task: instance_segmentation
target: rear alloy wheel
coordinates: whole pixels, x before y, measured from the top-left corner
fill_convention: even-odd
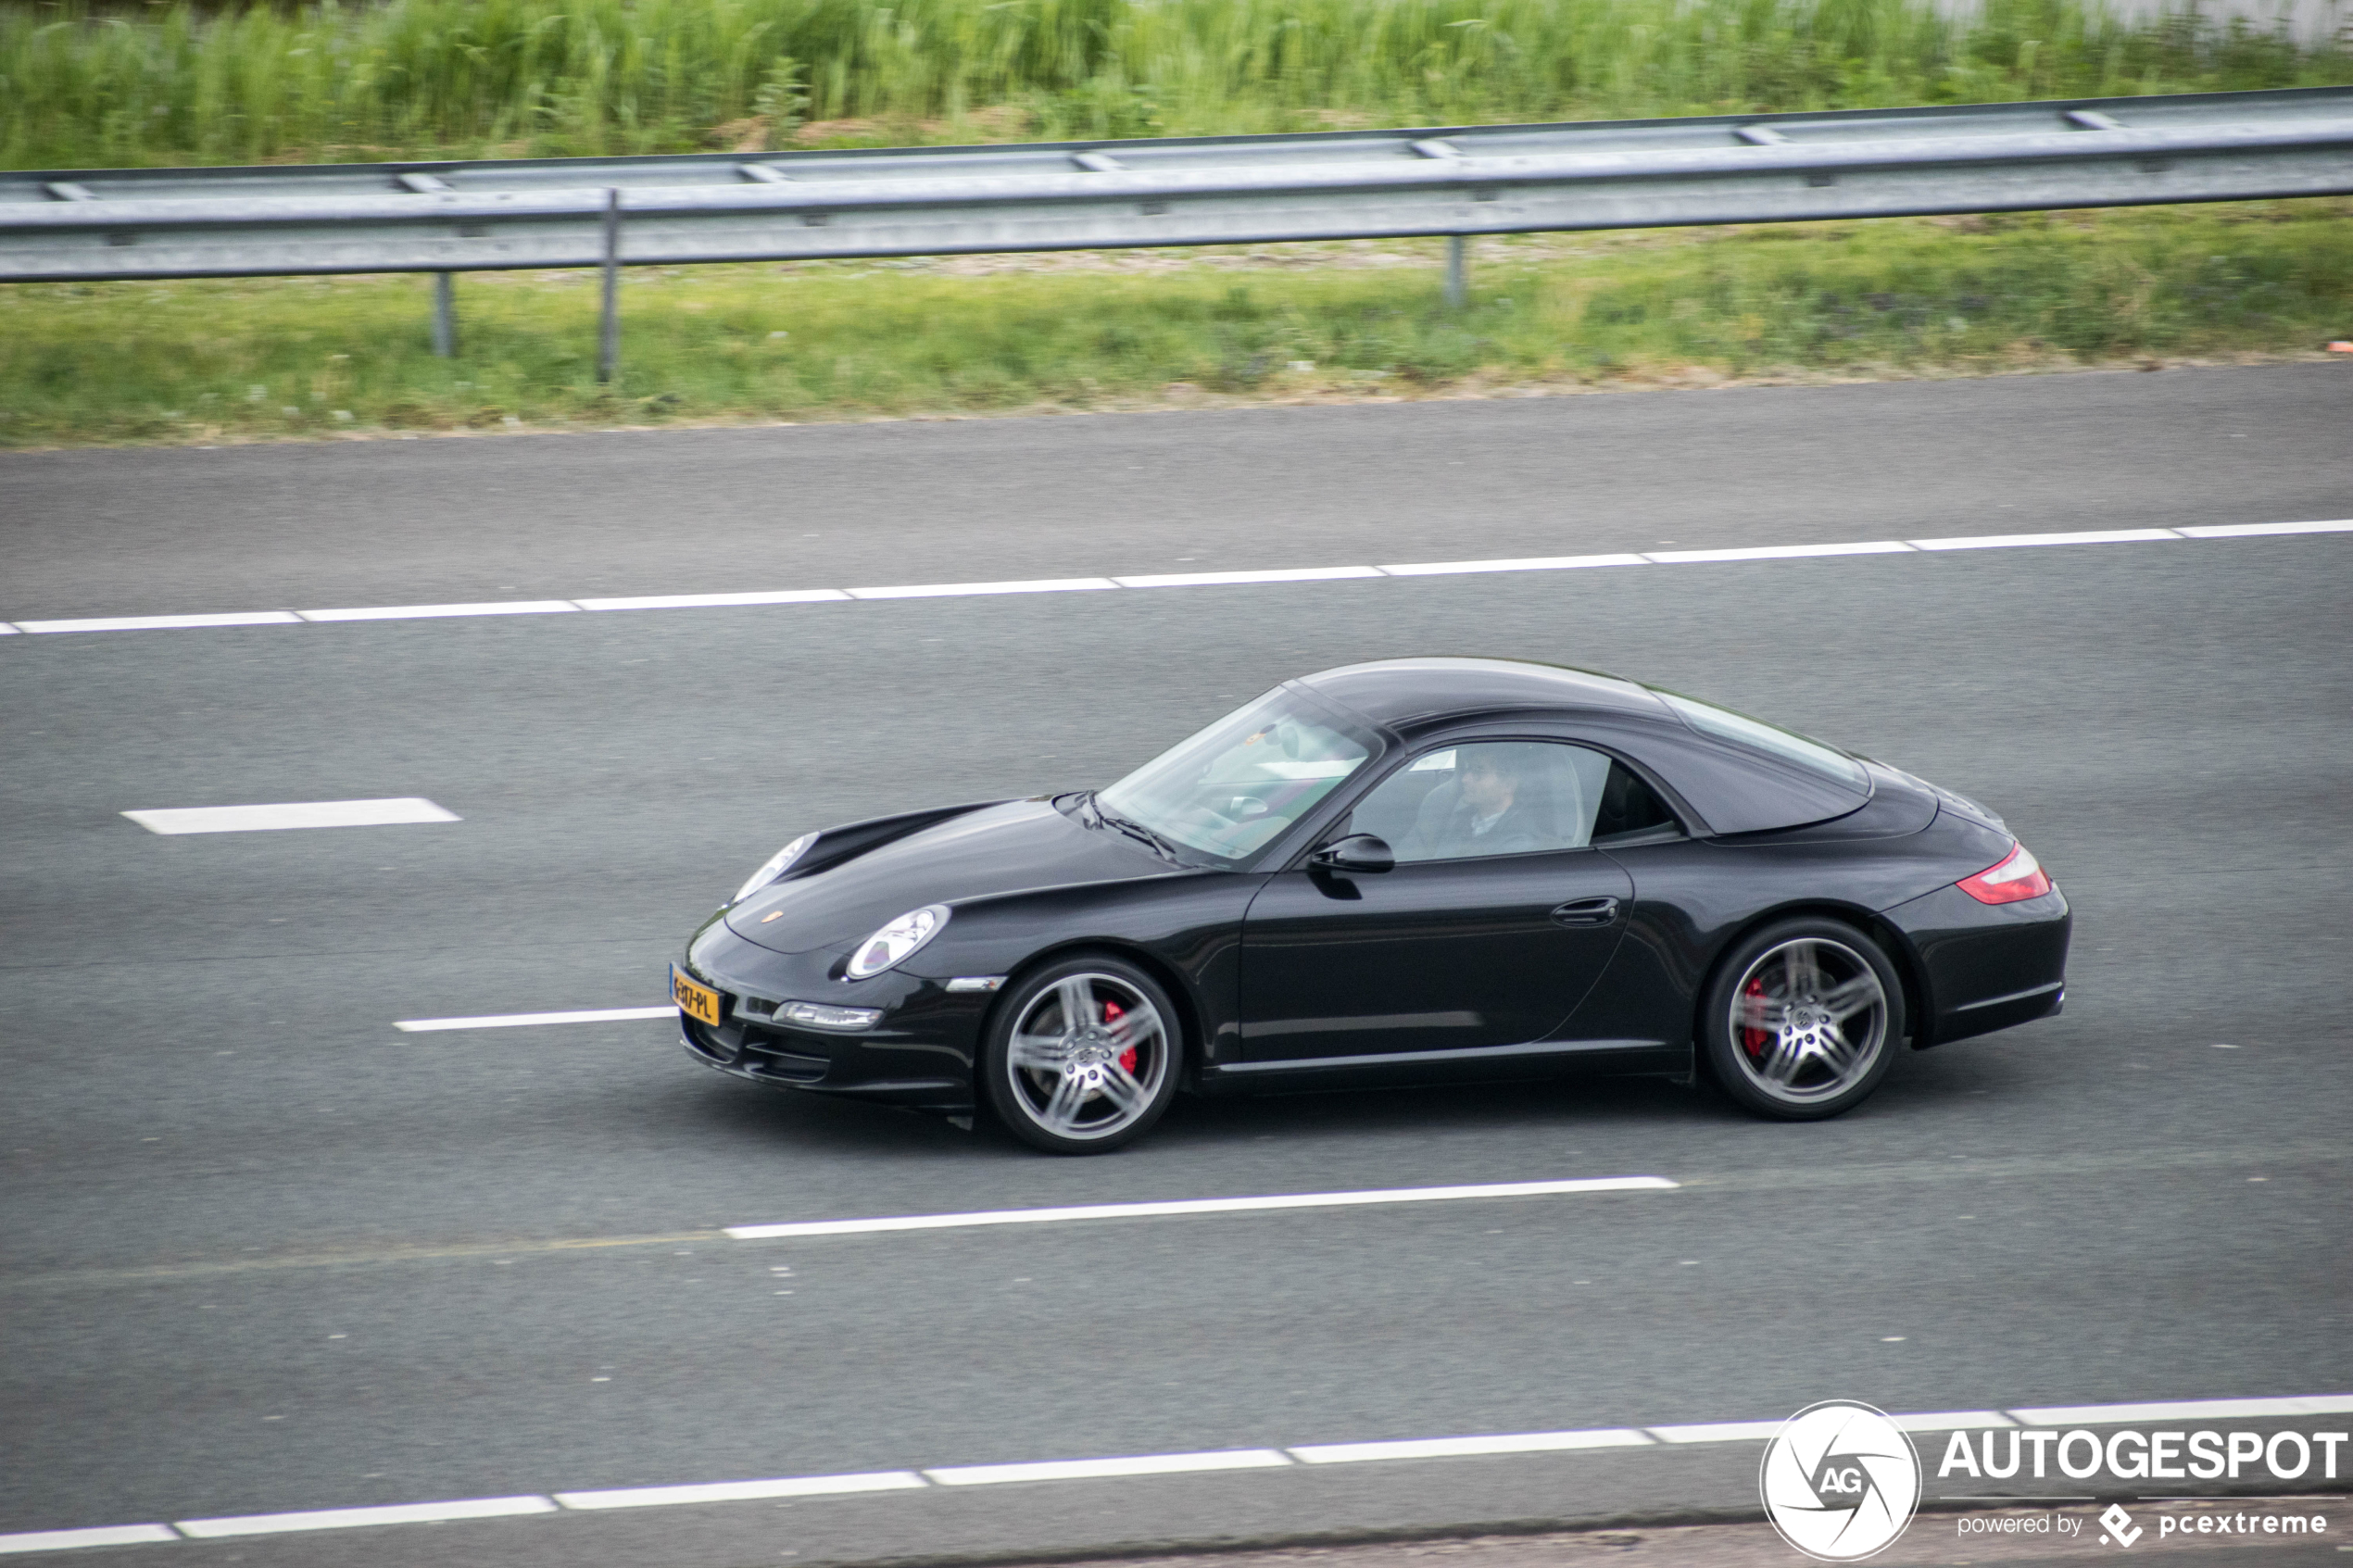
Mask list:
[[[1836,1115],[1856,1105],[1875,1089],[1893,1061],[1893,1043],[1904,1037],[1903,993],[1893,966],[1877,944],[1843,922],[1803,918],[1779,923],[1752,935],[1725,956],[1704,1002],[1703,1046],[1718,1085],[1747,1109],[1779,1120],[1814,1120]]]
[[[1047,967],[1023,981],[998,1010],[981,1062],[984,1090],[1000,1120],[1022,1140],[1052,1153],[1107,1152],[1140,1135],[1163,1114],[1176,1089],[1182,1047],[1177,1014],[1162,987],[1139,968],[1107,955],[1085,955]]]

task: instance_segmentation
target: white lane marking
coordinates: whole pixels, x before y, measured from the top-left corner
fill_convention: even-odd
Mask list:
[[[1185,1474],[1245,1469],[1289,1467],[1294,1461],[1279,1449],[1263,1449],[1181,1454],[934,1468],[922,1472],[928,1478],[945,1486]]]
[[[2353,532],[2353,520],[2279,522],[2225,525],[2204,525],[2180,528],[2176,532],[2189,538],[2210,539]]]
[[[170,1541],[182,1538],[166,1524],[144,1524],[0,1535],[0,1554]]]
[[[2183,535],[2171,529],[2138,529],[1916,539],[1906,542],[1921,551],[1938,551],[2164,541],[2180,539]]]
[[[1623,1428],[1291,1447],[1287,1451],[1308,1465],[1383,1461],[1516,1454],[1610,1448],[1654,1446],[1656,1440],[1641,1430]]]
[[[1520,1183],[1110,1204],[848,1220],[801,1222],[726,1227],[725,1236],[743,1240],[1079,1221],[1411,1203],[1469,1198],[1494,1198],[1608,1191],[1674,1189],[1680,1184],[1659,1176],[1631,1176]]]
[[[233,1517],[174,1522],[177,1529],[186,1537],[201,1539],[414,1523],[429,1523],[501,1517],[559,1512],[558,1505],[546,1496],[522,1496]]]
[[[677,1017],[675,1005],[668,1006],[396,1021],[393,1027],[401,1032],[425,1032],[648,1020]]]
[[[1780,1432],[1785,1421],[1767,1421],[1652,1426],[1643,1429],[1664,1443],[1674,1444],[1768,1440]]]
[[[1892,1418],[1897,1426],[1907,1432],[1928,1433],[1984,1428],[2008,1428],[2019,1424],[2003,1412],[1991,1411],[1954,1411],[1895,1416]]]
[[[20,628],[11,623],[0,622],[0,635],[10,635],[20,634]]]
[[[1508,558],[1390,564],[1378,568],[1385,575],[1403,577],[1430,575],[1500,572],[1540,571],[1646,565],[1650,560],[1639,554],[1622,553],[1561,557]]]
[[[586,1511],[747,1500],[789,1497],[815,1497],[925,1487],[928,1483],[915,1472],[902,1471],[591,1491],[554,1493],[554,1500],[566,1509]]]
[[[1701,563],[1911,552],[1916,546],[1898,541],[1875,541],[1869,542],[1643,552],[1647,559],[1657,564]]]
[[[1370,566],[1348,566],[1174,574],[1130,575],[1113,578],[1118,585],[1130,589],[1330,581],[1378,577],[1386,574],[1381,569]]]
[[[422,619],[578,612],[579,607],[569,600],[543,600],[314,609],[296,612],[303,621],[332,622],[404,619]]]
[[[17,623],[17,628],[30,634],[119,631],[198,628],[299,623],[301,618],[289,610],[124,617],[75,620],[32,621]]]
[[[2134,1424],[2162,1421],[2254,1419],[2353,1413],[2353,1394],[2269,1399],[2232,1399],[2069,1407],[2013,1408],[2007,1413],[2028,1426],[2057,1426],[2103,1424]]]
[[[460,821],[458,815],[423,797],[392,797],[374,799],[128,810],[120,813],[157,834],[176,834],[451,822]]]
[[[674,608],[687,608],[824,602],[847,602],[852,596],[841,590],[828,588],[763,592],[702,594],[578,599],[573,602],[584,611],[612,611]]]
[[[1285,583],[1510,571],[1537,571],[1648,564],[1698,564],[1726,560],[1801,558],[1848,555],[2353,533],[2353,520],[2342,520],[1941,538],[1626,554],[1053,580],[606,598],[361,608],[304,611],[266,611],[0,623],[0,633],[135,630],[603,610],[711,608],[872,599]]]
[[[849,596],[862,600],[1114,590],[1119,584],[1109,578],[1088,578],[880,586],[849,589]]]
[[[198,1538],[366,1525],[593,1510],[923,1488],[929,1482],[950,1485],[1108,1478],[1369,1461],[1482,1456],[1730,1441],[1768,1441],[1783,1428],[1783,1419],[1411,1440],[971,1466],[638,1488],[189,1521],[176,1526],[182,1535]],[[2014,1420],[2032,1425],[2137,1424],[2149,1422],[2291,1417],[2353,1413],[2353,1393],[2299,1397],[2081,1406],[1895,1415],[1896,1424],[1913,1432],[2000,1427]],[[19,1552],[177,1539],[169,1525],[145,1524],[0,1536],[0,1552]]]

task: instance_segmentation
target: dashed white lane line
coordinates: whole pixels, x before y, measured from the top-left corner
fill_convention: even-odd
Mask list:
[[[933,1468],[922,1473],[937,1485],[952,1486],[1174,1474],[1290,1466],[1295,1461],[1280,1449],[1265,1449],[1176,1454]]]
[[[290,610],[260,611],[21,621],[11,629],[37,634],[48,633],[225,627],[300,623],[301,618]]]
[[[2151,542],[2181,539],[2184,535],[2171,529],[2119,530],[1952,537],[1908,541],[1912,547],[1923,551],[1942,551]]]
[[[694,1505],[792,1497],[816,1498],[994,1484],[1047,1483],[1332,1464],[1664,1448],[1686,1444],[1768,1441],[1786,1424],[1781,1419],[1395,1440],[960,1466],[587,1491],[182,1521],[175,1526],[153,1524],[0,1535],[0,1554],[414,1523],[440,1522],[644,1507]],[[2302,1397],[2096,1405],[1895,1415],[1899,1427],[1919,1433],[2027,1425],[2132,1425],[2149,1422],[2274,1419],[2353,1413],[2353,1393]]]
[[[849,597],[863,600],[1102,591],[1115,589],[1121,584],[1108,578],[1081,578],[864,587],[846,590]]]
[[[1387,574],[1379,568],[1369,566],[1344,566],[1166,574],[1131,575],[1112,579],[1121,587],[1133,589],[1298,583],[1377,578]]]
[[[581,607],[568,600],[544,600],[536,601],[497,601],[477,603],[312,609],[295,612],[306,622],[333,622],[578,612]]]
[[[732,1239],[749,1240],[1016,1224],[1414,1203],[1476,1198],[1498,1198],[1617,1191],[1676,1189],[1680,1184],[1656,1175],[1516,1183],[1158,1201],[729,1226],[723,1233]]]
[[[2101,1422],[2133,1424],[2162,1421],[2220,1419],[2277,1419],[2353,1412],[2353,1396],[2317,1396],[2273,1399],[2231,1399],[2160,1403],[2017,1409],[2008,1412],[2027,1426],[2068,1426]]]
[[[847,602],[852,597],[849,593],[832,588],[782,591],[590,598],[573,601],[584,611],[608,611],[738,607],[823,602]]]
[[[177,1530],[189,1538],[204,1539],[377,1525],[493,1518],[560,1512],[558,1504],[549,1497],[535,1495],[433,1502],[381,1507],[340,1509],[175,1522]]]
[[[398,1031],[415,1033],[562,1024],[637,1021],[677,1017],[676,1006],[631,1008],[396,1021],[393,1026]]]
[[[120,814],[159,835],[453,822],[460,820],[458,815],[423,797],[392,797],[372,799],[126,810]]]
[[[1294,1447],[1288,1451],[1307,1465],[1384,1461],[1535,1453],[1608,1448],[1654,1446],[1656,1439],[1637,1429],[1599,1429],[1592,1430]]]
[[[159,1524],[142,1524],[23,1533],[0,1537],[0,1554],[9,1554],[171,1541],[182,1538],[168,1525]]]
[[[2353,533],[2353,520],[2317,521],[1850,542],[1572,556],[1015,581],[941,583],[456,604],[396,606],[0,622],[0,633],[54,633],[629,610],[674,609],[912,598],[1301,583],[1474,573],[1568,571],[1604,567],[1706,564],[1869,555]]]
[[[560,1493],[552,1494],[555,1501],[569,1510],[589,1511],[786,1498],[839,1496],[884,1490],[920,1489],[927,1486],[922,1474],[910,1471]]]
[[[1564,557],[1506,558],[1391,564],[1377,569],[1383,574],[1395,577],[1503,572],[1553,571],[1652,564],[1640,554],[1620,553]]]

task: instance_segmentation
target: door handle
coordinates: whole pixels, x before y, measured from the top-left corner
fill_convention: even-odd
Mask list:
[[[1616,897],[1597,897],[1578,899],[1564,903],[1550,910],[1553,922],[1565,926],[1604,925],[1612,922],[1617,917],[1620,902]]]

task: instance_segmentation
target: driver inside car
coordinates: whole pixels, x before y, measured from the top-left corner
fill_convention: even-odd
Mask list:
[[[1529,784],[1516,747],[1503,746],[1468,746],[1458,748],[1460,762],[1453,778],[1431,791],[1422,803],[1414,828],[1400,849],[1400,859],[1436,859],[1526,852],[1555,847],[1559,835]]]

